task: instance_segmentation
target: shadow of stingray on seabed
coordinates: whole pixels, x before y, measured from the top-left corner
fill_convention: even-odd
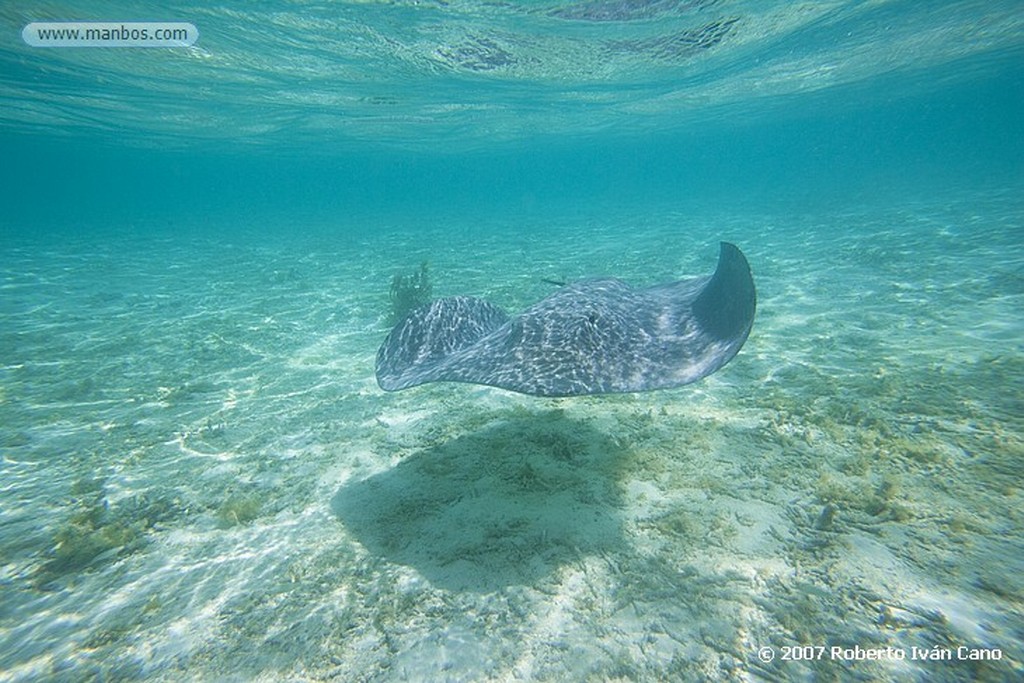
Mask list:
[[[562,410],[514,417],[414,453],[392,469],[344,486],[332,497],[331,509],[369,552],[415,569],[437,587],[486,593],[507,585],[534,585],[564,563],[595,552],[616,552],[623,543],[618,511],[621,501],[620,474],[629,459],[628,447],[621,446],[586,422],[565,417]]]

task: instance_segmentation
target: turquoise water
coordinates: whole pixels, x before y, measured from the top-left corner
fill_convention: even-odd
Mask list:
[[[179,3],[60,3],[0,9],[0,150],[0,475],[0,680],[359,680],[1014,680],[1024,675],[1024,537],[1020,478],[1024,449],[1024,19],[1018,3],[585,1],[573,2],[247,3],[231,9]],[[734,361],[697,385],[643,394],[546,400],[473,385],[437,384],[386,394],[374,382],[375,351],[391,327],[390,281],[428,261],[434,296],[476,295],[516,312],[552,293],[550,281],[609,274],[642,286],[712,271],[720,239],[739,244],[751,263],[760,298],[752,335]],[[30,48],[17,37],[28,22],[78,19],[191,21],[201,38],[190,48]]]

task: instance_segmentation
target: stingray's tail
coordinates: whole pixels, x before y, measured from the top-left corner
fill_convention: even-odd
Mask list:
[[[703,329],[717,338],[725,340],[745,340],[751,329],[756,308],[756,292],[749,264],[741,251],[733,244],[721,242],[718,265],[715,272],[694,303],[694,312]]]

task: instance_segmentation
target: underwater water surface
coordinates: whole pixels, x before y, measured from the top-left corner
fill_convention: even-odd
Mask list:
[[[354,680],[1014,680],[1024,674],[1024,527],[1020,470],[1024,459],[1024,17],[1015,3],[630,1],[521,3],[248,3],[242,8],[100,2],[0,8],[6,41],[0,50],[0,139],[7,156],[0,182],[0,680]],[[755,326],[739,355],[714,375],[679,390],[545,399],[474,385],[437,383],[388,394],[374,380],[375,353],[396,319],[391,292],[396,276],[428,285],[431,296],[474,295],[518,312],[575,278],[612,275],[640,287],[712,272],[720,240],[742,247],[759,290]],[[35,48],[16,38],[30,21],[141,19],[191,21],[200,39],[182,48]]]

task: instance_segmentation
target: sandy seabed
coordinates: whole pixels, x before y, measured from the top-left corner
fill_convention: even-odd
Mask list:
[[[473,680],[1012,680],[1024,676],[1024,533],[1020,474],[1024,460],[1024,207],[1011,191],[869,208],[692,216],[672,210],[462,226],[424,227],[399,222],[354,238],[322,230],[284,239],[267,232],[172,235],[140,229],[58,240],[12,239],[0,247],[0,492],[0,680],[308,681]],[[435,295],[483,295],[514,312],[545,296],[555,280],[610,274],[640,285],[711,272],[720,238],[742,246],[755,271],[760,303],[753,333],[738,358],[708,380],[678,390],[606,397],[542,400],[478,386],[438,384],[387,395],[373,380],[374,353],[387,331],[389,280],[429,260]]]

